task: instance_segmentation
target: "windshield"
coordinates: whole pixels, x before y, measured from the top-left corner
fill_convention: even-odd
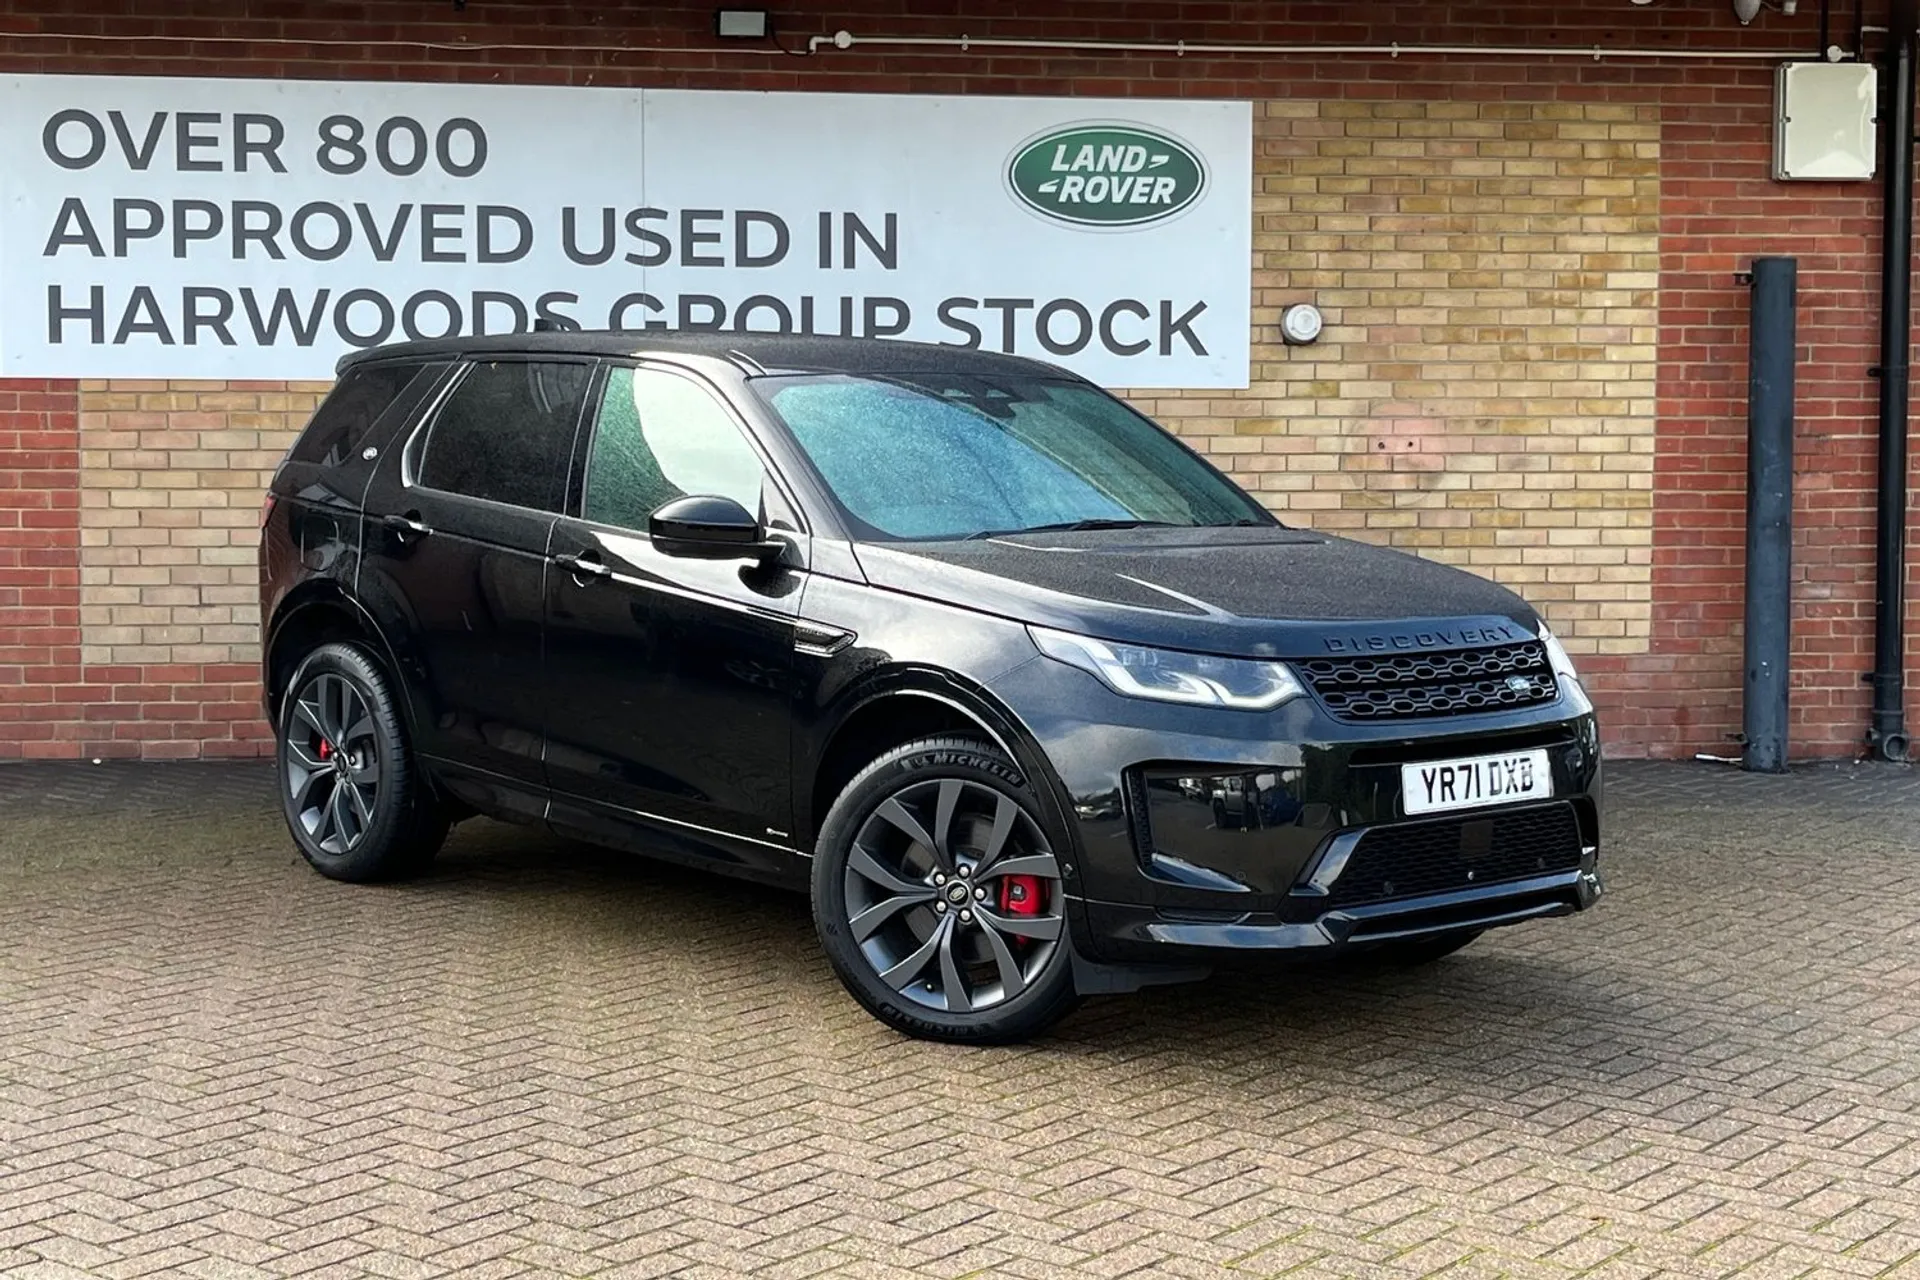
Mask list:
[[[886,540],[948,540],[1049,528],[1273,524],[1266,510],[1150,421],[1110,396],[1085,384],[1041,379],[923,375],[876,377],[822,375],[762,378],[750,384],[788,428],[861,536]]]

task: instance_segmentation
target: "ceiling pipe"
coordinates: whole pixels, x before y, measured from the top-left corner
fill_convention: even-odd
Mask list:
[[[1341,45],[1059,40],[957,36],[951,37],[859,36],[845,30],[809,38],[803,55],[783,48],[728,42],[715,47],[721,52],[778,57],[815,55],[825,49],[850,50],[858,47],[1050,50],[1060,52],[1307,57],[1330,56],[1576,57],[1599,61],[1604,59],[1805,61],[1805,54],[1784,50],[1639,49],[1598,46],[1527,47],[1454,45]],[[579,44],[403,40],[360,40],[242,35],[107,34],[66,31],[0,32],[0,38],[10,42],[45,41],[156,45],[228,45],[425,50],[462,53],[515,52],[580,53]],[[672,53],[682,51],[678,45],[602,45],[593,49],[607,55]],[[1830,61],[1861,56],[1857,51],[1827,50]]]
[[[1782,50],[1661,49],[1557,46],[1404,45],[1397,43],[1348,45],[1300,44],[1216,43],[1185,41],[1121,41],[953,36],[926,37],[860,36],[843,29],[831,35],[815,35],[808,40],[807,53],[813,54],[829,48],[843,52],[861,47],[955,49],[965,52],[980,49],[1019,50],[1093,53],[1152,53],[1182,57],[1190,55],[1243,55],[1277,57],[1372,56],[1395,58],[1406,56],[1489,57],[1575,57],[1591,59],[1755,60],[1780,61],[1806,60],[1804,53]]]

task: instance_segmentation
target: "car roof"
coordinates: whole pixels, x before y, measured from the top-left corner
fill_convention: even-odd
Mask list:
[[[391,344],[352,353],[339,360],[337,374],[363,362],[386,359],[451,359],[506,355],[563,355],[688,358],[724,361],[754,375],[765,373],[928,374],[1077,377],[1053,365],[1031,359],[953,346],[883,339],[712,332],[574,330],[439,339]]]

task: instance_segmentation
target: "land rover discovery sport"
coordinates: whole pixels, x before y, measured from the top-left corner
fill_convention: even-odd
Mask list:
[[[1191,978],[1228,959],[1363,951],[1408,962],[1448,954],[1488,928],[1579,911],[1597,898],[1599,751],[1592,709],[1566,653],[1530,607],[1496,584],[1426,560],[1283,524],[1186,446],[1121,401],[1069,373],[1021,358],[914,344],[742,334],[543,333],[410,344],[356,353],[272,481],[260,555],[266,708],[277,733],[279,791],[294,841],[321,874],[358,882],[420,870],[463,815],[483,814],[809,891],[823,951],[853,996],[881,1020],[914,1035],[981,1043],[1030,1036],[1084,995]]]

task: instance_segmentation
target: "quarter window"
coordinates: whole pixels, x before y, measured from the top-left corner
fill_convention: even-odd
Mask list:
[[[533,509],[555,510],[592,367],[584,363],[501,361],[475,364],[449,397],[432,426],[418,479],[427,487]]]
[[[336,384],[289,455],[291,461],[338,467],[355,454],[376,423],[391,416],[410,414],[432,386],[445,365],[377,364],[351,368]]]
[[[587,520],[643,531],[652,512],[675,498],[691,495],[730,497],[763,519],[762,496],[765,475],[761,463],[735,422],[710,392],[686,377],[654,370],[617,367],[610,370],[600,408],[586,479],[583,514]]]

